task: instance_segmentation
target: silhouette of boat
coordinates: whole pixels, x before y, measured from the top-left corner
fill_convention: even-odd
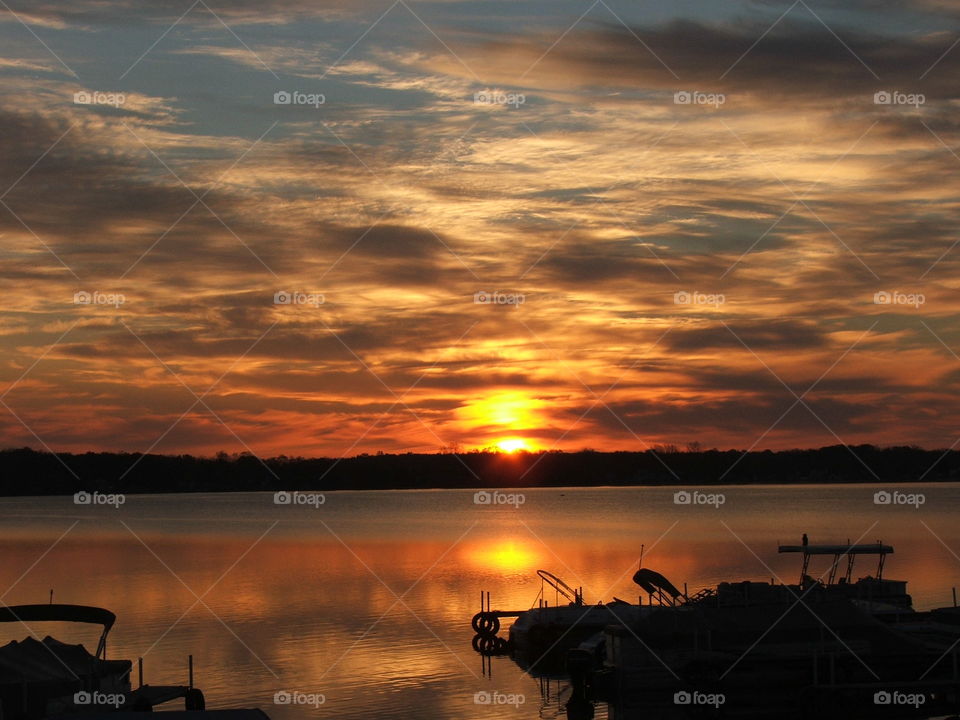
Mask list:
[[[648,598],[634,604],[616,598],[608,604],[585,605],[582,593],[545,570],[538,573],[542,581],[538,607],[523,611],[493,610],[488,596],[472,623],[481,640],[473,646],[486,654],[511,654],[519,665],[537,676],[569,676],[574,689],[569,716],[589,717],[594,700],[611,702],[611,717],[632,716],[623,709],[659,707],[673,718],[677,699],[721,691],[741,707],[766,703],[784,718],[803,708],[807,717],[894,717],[878,711],[874,696],[879,692],[924,697],[928,708],[938,707],[954,713],[960,692],[960,608],[944,608],[922,613],[914,611],[905,581],[883,578],[884,560],[894,549],[884,544],[811,545],[805,542],[798,546],[780,545],[779,552],[802,554],[800,581],[795,585],[755,582],[724,582],[689,595],[653,569],[640,567],[633,578]],[[855,559],[862,555],[878,557],[875,573],[853,581]],[[811,558],[822,555],[834,559],[820,580],[809,577]],[[515,617],[507,640],[496,637],[500,618]],[[551,587],[556,595],[552,607],[542,597]]]
[[[0,717],[4,720],[41,720],[45,718],[82,716],[87,720],[108,716],[113,720],[132,716],[141,717],[141,712],[152,712],[154,707],[183,698],[185,711],[167,713],[169,718],[221,718],[225,720],[262,720],[268,717],[258,710],[206,711],[203,693],[192,685],[192,670],[190,684],[183,686],[154,686],[141,684],[135,690],[131,685],[132,662],[128,660],[110,660],[106,659],[107,637],[116,620],[114,612],[98,607],[54,603],[0,607],[0,623],[18,623],[29,629],[32,622],[56,622],[100,625],[101,630],[94,653],[90,653],[82,644],[71,645],[48,636],[41,641],[32,636],[0,647]]]

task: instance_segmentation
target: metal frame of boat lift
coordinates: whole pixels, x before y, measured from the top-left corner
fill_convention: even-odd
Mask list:
[[[820,545],[803,544],[799,545],[778,545],[778,553],[802,553],[803,557],[799,583],[803,585],[808,569],[811,555],[833,555],[833,560],[828,578],[827,585],[834,585],[841,556],[846,555],[848,560],[843,582],[851,583],[854,564],[857,555],[879,555],[876,576],[877,581],[882,579],[885,556],[894,553],[894,547],[879,542],[870,544]]]

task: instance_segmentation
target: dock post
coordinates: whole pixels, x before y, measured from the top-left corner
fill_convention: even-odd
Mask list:
[[[143,658],[139,656],[138,661],[138,687],[143,687]]]
[[[188,657],[189,679],[188,685],[192,690],[193,686],[193,656],[191,653]]]
[[[952,589],[953,599],[953,606],[957,608],[957,595],[956,588],[955,585]]]

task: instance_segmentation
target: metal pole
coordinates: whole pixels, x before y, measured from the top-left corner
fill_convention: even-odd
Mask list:
[[[193,656],[191,653],[188,657],[189,673],[189,686],[192,690],[193,686]]]
[[[139,656],[138,661],[138,687],[143,687],[143,658]]]

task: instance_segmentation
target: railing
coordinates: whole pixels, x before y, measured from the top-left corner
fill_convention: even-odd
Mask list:
[[[582,590],[578,591],[572,588],[561,579],[549,572],[544,570],[538,570],[537,573],[542,580],[541,591],[541,596],[545,598],[543,583],[549,584],[557,592],[556,604],[559,604],[559,596],[561,595],[573,604],[578,605],[583,605],[583,599]]]

